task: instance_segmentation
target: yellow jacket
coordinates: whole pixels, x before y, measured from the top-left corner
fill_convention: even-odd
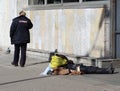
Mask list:
[[[50,67],[53,69],[57,69],[56,68],[64,65],[67,64],[67,60],[55,55],[54,56],[53,55],[50,63]]]

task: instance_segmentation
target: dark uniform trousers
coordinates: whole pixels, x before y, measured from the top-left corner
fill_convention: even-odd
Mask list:
[[[16,65],[18,65],[19,57],[20,52],[21,52],[20,65],[20,66],[24,66],[26,61],[26,55],[27,43],[23,43],[19,44],[15,44],[14,47],[15,48],[14,51],[14,58],[13,63]]]

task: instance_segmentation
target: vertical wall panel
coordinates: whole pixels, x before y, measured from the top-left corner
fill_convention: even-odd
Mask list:
[[[60,52],[75,54],[82,55],[88,55],[92,56],[97,55],[95,56],[100,56],[101,54],[104,55],[104,45],[105,47],[104,40],[104,19],[101,19],[101,17],[103,13],[103,9],[101,8],[97,9],[68,9],[50,10],[30,11],[30,16],[34,24],[34,26],[32,30],[31,31],[31,39],[30,48],[39,49],[50,51],[54,51],[56,48]]]
[[[0,0],[0,47],[3,49],[8,47],[11,46],[10,41],[9,30],[10,32],[10,26],[13,18],[16,17],[16,0]]]

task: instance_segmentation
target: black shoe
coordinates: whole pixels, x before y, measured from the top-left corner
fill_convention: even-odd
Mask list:
[[[52,75],[52,71],[50,69],[47,73],[47,75]]]
[[[116,69],[112,67],[111,70],[111,74],[114,74],[115,70]]]
[[[115,68],[114,69],[112,63],[108,69],[108,71],[110,74],[114,74]]]
[[[111,64],[111,73],[114,74],[115,68],[114,69],[112,62]]]
[[[17,65],[18,67],[18,64],[14,64],[13,61],[11,64],[16,67]]]
[[[20,67],[24,67],[24,65],[20,65]]]
[[[114,74],[115,68],[111,68],[109,71],[109,74]]]

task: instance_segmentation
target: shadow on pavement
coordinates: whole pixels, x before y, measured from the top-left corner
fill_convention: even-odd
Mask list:
[[[30,66],[40,64],[49,63],[49,61],[42,61],[44,62],[39,62],[27,64],[26,66]]]
[[[49,77],[51,77],[55,75],[50,75],[48,76],[43,76],[31,78],[24,79],[20,80],[12,81],[8,82],[0,83],[0,86],[3,85],[11,84],[21,82],[33,80],[38,79]]]

